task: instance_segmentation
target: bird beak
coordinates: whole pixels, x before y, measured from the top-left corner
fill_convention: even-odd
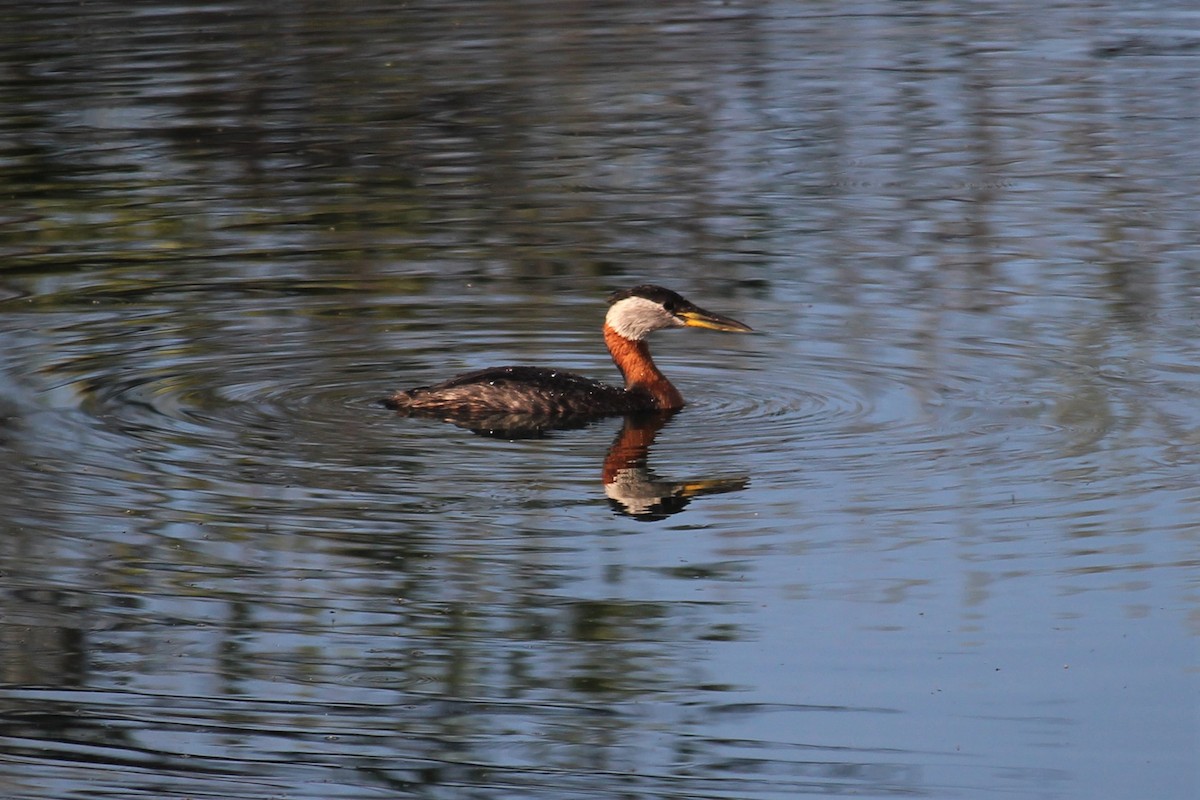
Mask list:
[[[688,310],[677,312],[676,316],[682,320],[685,326],[732,332],[753,332],[750,327],[733,319],[709,312],[702,309],[694,307]]]

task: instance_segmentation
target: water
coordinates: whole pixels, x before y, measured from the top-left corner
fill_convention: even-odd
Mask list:
[[[1198,456],[1200,413],[1197,87],[1200,29],[1190,4],[598,3],[354,3],[267,7],[238,1],[216,5],[39,4],[0,11],[0,218],[0,654],[0,777],[6,797],[784,798],[805,795],[968,797],[1193,797],[1200,786]],[[756,328],[752,337],[691,330],[657,337],[655,357],[691,402],[658,430],[624,429],[621,419],[511,442],[433,421],[398,419],[374,402],[389,391],[495,363],[535,363],[613,379],[598,331],[608,291],[649,280]]]

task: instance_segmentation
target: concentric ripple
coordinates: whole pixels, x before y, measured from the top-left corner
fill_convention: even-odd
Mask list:
[[[614,371],[590,330],[561,324],[568,332],[550,342],[541,330],[487,332],[470,329],[470,308],[462,320],[446,319],[444,309],[412,309],[400,323],[346,323],[323,296],[320,315],[262,314],[250,316],[212,305],[203,324],[184,327],[170,310],[139,309],[136,328],[114,314],[74,315],[56,332],[61,345],[36,369],[65,423],[41,438],[60,443],[60,462],[112,477],[112,483],[159,493],[195,483],[222,506],[244,514],[242,497],[256,497],[264,511],[290,510],[298,497],[352,497],[364,515],[393,519],[397,502],[420,516],[432,508],[465,515],[543,504],[588,509],[604,497],[596,480],[620,423],[606,420],[581,431],[560,431],[544,441],[511,442],[479,436],[435,420],[400,419],[379,406],[377,399],[395,388],[437,380],[460,370],[498,363],[531,363],[566,368],[612,381]],[[830,481],[874,482],[875,498],[900,504],[924,474],[959,466],[986,466],[996,476],[1015,468],[1027,448],[1104,435],[1096,416],[1072,420],[1072,398],[1049,380],[1034,387],[985,373],[964,357],[972,369],[924,368],[901,346],[882,351],[886,358],[855,357],[834,349],[809,354],[799,341],[771,333],[757,337],[713,339],[719,346],[693,359],[705,333],[672,340],[659,355],[659,363],[690,401],[682,413],[658,433],[646,459],[665,479],[706,481],[732,478],[759,491],[788,493],[800,474]],[[447,353],[444,341],[453,334],[457,346]]]

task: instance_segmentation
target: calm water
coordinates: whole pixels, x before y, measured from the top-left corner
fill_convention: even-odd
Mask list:
[[[957,798],[1193,798],[1200,790],[1200,199],[1200,19],[1191,3],[465,2],[270,4],[7,3],[0,12],[0,791],[10,798],[792,798],[800,795]],[[491,364],[532,363],[615,377],[598,333],[608,291],[647,280],[756,328],[753,337],[687,330],[656,339],[657,360],[692,402],[660,429],[619,420],[517,441],[394,416],[373,402],[389,391]]]

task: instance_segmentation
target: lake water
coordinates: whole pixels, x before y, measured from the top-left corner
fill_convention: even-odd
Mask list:
[[[8,798],[789,798],[800,796],[971,798],[1194,798],[1200,790],[1200,18],[1191,2],[414,2],[129,4],[9,4],[0,15],[0,792]],[[654,281],[755,328],[753,336],[683,330],[654,338],[655,358],[691,402],[661,427],[613,420],[511,441],[436,421],[399,418],[375,402],[389,392],[492,364],[535,364],[617,379],[598,332],[609,291]]]

